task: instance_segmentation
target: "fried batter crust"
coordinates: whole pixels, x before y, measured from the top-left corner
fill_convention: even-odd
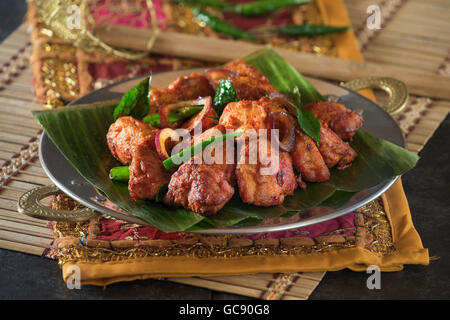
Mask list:
[[[282,204],[286,195],[292,195],[297,187],[297,183],[292,164],[291,156],[287,152],[279,151],[278,158],[278,166],[272,160],[268,161],[262,161],[260,152],[264,152],[266,159],[270,159],[272,152],[270,142],[267,142],[267,149],[263,151],[258,150],[262,144],[255,144],[247,143],[238,156],[238,163],[236,169],[236,178],[240,196],[243,202],[258,206],[272,206]],[[251,163],[250,158],[250,154],[258,154],[256,163]],[[262,136],[258,139],[265,139]]]
[[[329,168],[333,167],[337,165],[337,169],[343,169],[351,165],[351,163],[358,155],[351,147],[348,143],[343,141],[340,137],[329,128],[327,126],[324,122],[321,122],[321,131],[318,146],[318,148],[326,164]]]
[[[314,141],[299,128],[296,128],[296,140],[291,154],[294,166],[297,171],[300,172],[303,179],[310,182],[319,182],[328,180],[330,177],[330,173],[328,168]]]
[[[152,146],[145,142],[136,146],[133,153],[133,157],[129,169],[130,177],[128,186],[130,197],[135,200],[143,199],[154,200],[158,192],[162,185],[168,183],[170,179],[170,174],[164,167],[158,155]]]
[[[150,107],[149,114],[158,112],[159,108],[164,105],[175,103],[180,101],[196,99],[200,97],[214,96],[214,90],[207,78],[205,76],[193,73],[188,76],[182,76],[170,84],[167,89],[157,88],[151,88],[149,101],[150,103]]]
[[[135,147],[145,141],[152,146],[154,145],[154,138],[157,130],[150,125],[145,123],[130,116],[121,117],[114,122],[110,127],[107,134],[107,142],[111,152],[115,158],[124,164],[130,164],[132,159],[132,152]]]
[[[272,102],[268,97],[263,97],[257,101],[243,100],[236,102],[229,103],[224,109],[219,121],[219,123],[223,125],[228,129],[249,129],[251,128],[256,130],[263,129],[269,130],[271,126],[269,116],[270,112],[286,112],[283,108]]]
[[[203,215],[209,215],[217,213],[231,198],[234,193],[233,181],[234,177],[235,163],[227,164],[225,160],[225,150],[222,151],[223,158],[222,164],[214,163],[209,164],[202,158],[204,154],[199,154],[180,166],[170,179],[168,192],[164,199],[164,203],[170,205],[183,207]],[[216,134],[210,134],[213,132],[220,134],[225,133],[225,127],[218,125],[206,131],[195,139],[195,143],[207,139]]]
[[[359,114],[350,110],[343,105],[338,103],[321,101],[307,104],[305,108],[310,111],[320,120],[327,124],[329,128],[333,130],[342,140],[351,140],[356,131],[360,129],[364,122],[363,117]]]
[[[257,100],[269,94],[277,91],[270,83],[267,77],[266,77],[261,73],[254,66],[248,65],[242,60],[237,60],[228,64],[222,69],[211,69],[206,71],[206,76],[214,87],[216,87],[221,79],[230,79],[237,94],[240,100]]]

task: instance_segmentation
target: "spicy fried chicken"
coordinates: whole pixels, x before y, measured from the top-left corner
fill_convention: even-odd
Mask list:
[[[322,101],[307,104],[305,108],[313,113],[318,119],[322,121],[342,139],[345,140],[351,140],[354,135],[362,126],[364,121],[361,115],[352,111],[341,104],[332,102]]]
[[[210,146],[208,150],[195,156],[180,166],[170,179],[168,191],[164,199],[165,204],[176,206],[181,206],[185,208],[204,215],[209,215],[217,213],[231,198],[234,193],[234,189],[233,185],[235,165],[234,158],[229,165],[226,160],[226,144],[220,144],[217,148]],[[219,125],[207,130],[196,138],[195,143],[225,133],[225,128]],[[217,158],[212,161],[204,156],[207,154]]]
[[[236,175],[240,198],[243,202],[258,206],[270,206],[282,204],[286,195],[292,195],[297,186],[296,177],[293,170],[292,161],[291,157],[289,153],[273,149],[270,142],[266,137],[260,136],[255,139],[257,143],[245,142],[238,156],[238,163],[236,167]],[[251,161],[252,155],[256,155],[255,161]],[[238,140],[246,139],[246,136],[241,136]]]
[[[170,178],[170,173],[164,167],[158,155],[151,144],[145,142],[136,146],[133,151],[131,163],[129,167],[129,174],[130,176],[128,186],[130,197],[135,200],[139,200],[143,199],[154,200],[161,186],[169,182]]]
[[[248,65],[242,60],[237,60],[228,64],[222,69],[211,69],[206,71],[206,76],[215,88],[221,79],[230,79],[237,94],[240,100],[257,100],[265,96],[278,91],[270,84],[268,79],[263,75],[255,67]]]
[[[150,125],[145,123],[130,116],[124,116],[126,117],[121,117],[114,122],[110,127],[107,134],[107,142],[112,155],[118,160],[124,164],[130,164],[132,159],[132,153],[134,148],[145,141],[147,143],[154,146],[154,137],[157,131],[157,130]]]
[[[338,135],[331,130],[324,122],[321,122],[321,129],[320,136],[318,144],[318,148],[326,164],[329,168],[333,167],[337,165],[337,169],[343,169],[349,166],[353,160],[357,157],[357,153],[353,150],[349,144],[338,137]]]
[[[184,76],[180,77],[169,85],[167,89],[161,88],[151,88],[149,101],[150,105],[149,114],[156,113],[161,106],[175,103],[180,101],[196,99],[200,97],[214,96],[214,90],[207,78],[196,73],[193,73],[188,76]]]
[[[291,153],[292,158],[295,169],[301,174],[303,179],[310,182],[320,182],[328,180],[330,177],[330,172],[317,146],[311,138],[303,132],[300,128],[296,128],[295,133],[296,134],[295,143]]]

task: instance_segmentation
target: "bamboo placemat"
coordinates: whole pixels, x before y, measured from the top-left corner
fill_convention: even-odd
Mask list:
[[[41,168],[37,159],[38,137],[41,131],[39,126],[31,116],[31,110],[41,109],[42,105],[34,100],[35,95],[32,88],[32,73],[29,64],[31,46],[25,24],[23,25],[0,45],[0,107],[3,111],[0,120],[0,248],[18,251],[42,256],[53,241],[53,235],[46,222],[18,214],[16,210],[17,199],[24,192],[34,187],[51,183]],[[401,1],[376,1],[346,0],[347,6],[360,44],[367,61],[380,61],[388,65],[405,64],[410,67],[425,73],[449,75],[450,28],[447,18],[450,12],[446,1],[433,0],[426,3],[417,0]],[[169,279],[170,281],[259,298],[271,298],[271,293],[284,287],[284,295],[276,298],[289,299],[306,299],[322,279],[324,273],[264,274],[248,276],[234,276],[207,278],[185,278]],[[426,97],[412,97],[408,106],[396,119],[406,134],[409,150],[419,152],[450,110],[450,102],[430,99]],[[365,25],[367,5],[378,4],[383,12],[382,30],[366,30]]]

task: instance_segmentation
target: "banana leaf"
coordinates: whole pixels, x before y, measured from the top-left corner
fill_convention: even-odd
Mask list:
[[[301,107],[311,102],[320,101],[320,100],[325,101],[326,100],[297,70],[273,50],[268,48],[257,51],[241,60],[254,66],[269,79],[270,83],[279,91],[295,99],[296,98],[293,90],[296,86],[299,89],[301,98]]]
[[[113,111],[119,101],[105,101],[92,104],[71,106],[59,109],[33,112],[34,116],[44,128],[46,133],[64,156],[81,175],[113,202],[126,211],[165,232],[202,230],[217,227],[253,225],[267,219],[280,216],[286,217],[303,210],[320,205],[338,207],[348,201],[353,194],[379,184],[400,175],[413,168],[418,160],[418,156],[398,146],[373,136],[368,132],[361,130],[357,132],[351,144],[359,155],[350,168],[343,170],[331,169],[331,180],[321,183],[309,183],[305,190],[297,189],[294,195],[287,197],[282,205],[270,207],[258,207],[242,203],[237,193],[216,216],[205,217],[185,209],[166,206],[164,204],[151,201],[134,201],[130,199],[126,184],[109,180],[109,169],[121,164],[111,155],[106,142],[106,134],[110,125],[114,122]],[[289,93],[291,87],[297,86],[301,91],[303,97],[311,101],[324,99],[316,89],[292,67],[272,50],[263,50],[243,59],[265,74],[276,88],[285,93]]]

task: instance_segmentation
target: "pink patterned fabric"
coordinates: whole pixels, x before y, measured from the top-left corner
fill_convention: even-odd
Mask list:
[[[289,230],[266,233],[257,234],[244,236],[252,240],[256,240],[262,238],[273,238],[278,239],[282,238],[299,237],[306,237],[310,238],[315,237],[326,235],[340,235],[345,236],[353,234],[355,230],[354,219],[354,211],[343,216],[330,220],[320,223],[308,226]]]
[[[99,225],[100,231],[97,233],[96,240],[114,241],[118,240],[178,240],[186,237],[185,235],[176,232],[170,233],[163,232],[155,228],[149,227],[145,227],[122,221],[118,220],[105,218],[100,218]]]
[[[151,28],[151,17],[145,1],[125,2],[127,1],[115,2],[108,0],[104,0],[96,3],[96,6],[92,8],[91,12],[97,24],[110,24],[125,25],[142,28]],[[153,0],[153,3],[160,28],[164,31],[167,27],[167,20],[163,12],[161,0]]]
[[[143,75],[147,75],[151,72],[155,73],[156,72],[166,71],[172,69],[172,65],[168,65],[148,66],[140,64],[136,64],[131,62],[125,61],[116,61],[109,63],[97,63],[89,65],[89,74],[93,77],[94,81],[100,79],[106,79],[113,80],[116,82],[131,77]]]
[[[141,226],[127,222],[110,218],[101,218],[99,222],[99,231],[95,239],[108,241],[121,240],[177,240],[186,238],[188,234],[180,232],[171,232],[167,233],[152,227],[147,227]],[[279,239],[297,237],[305,237],[310,238],[327,235],[336,235],[347,236],[353,234],[355,230],[354,219],[354,213],[352,212],[343,216],[317,224],[305,227],[283,231],[245,235],[243,237],[248,239],[255,240],[264,238]]]

